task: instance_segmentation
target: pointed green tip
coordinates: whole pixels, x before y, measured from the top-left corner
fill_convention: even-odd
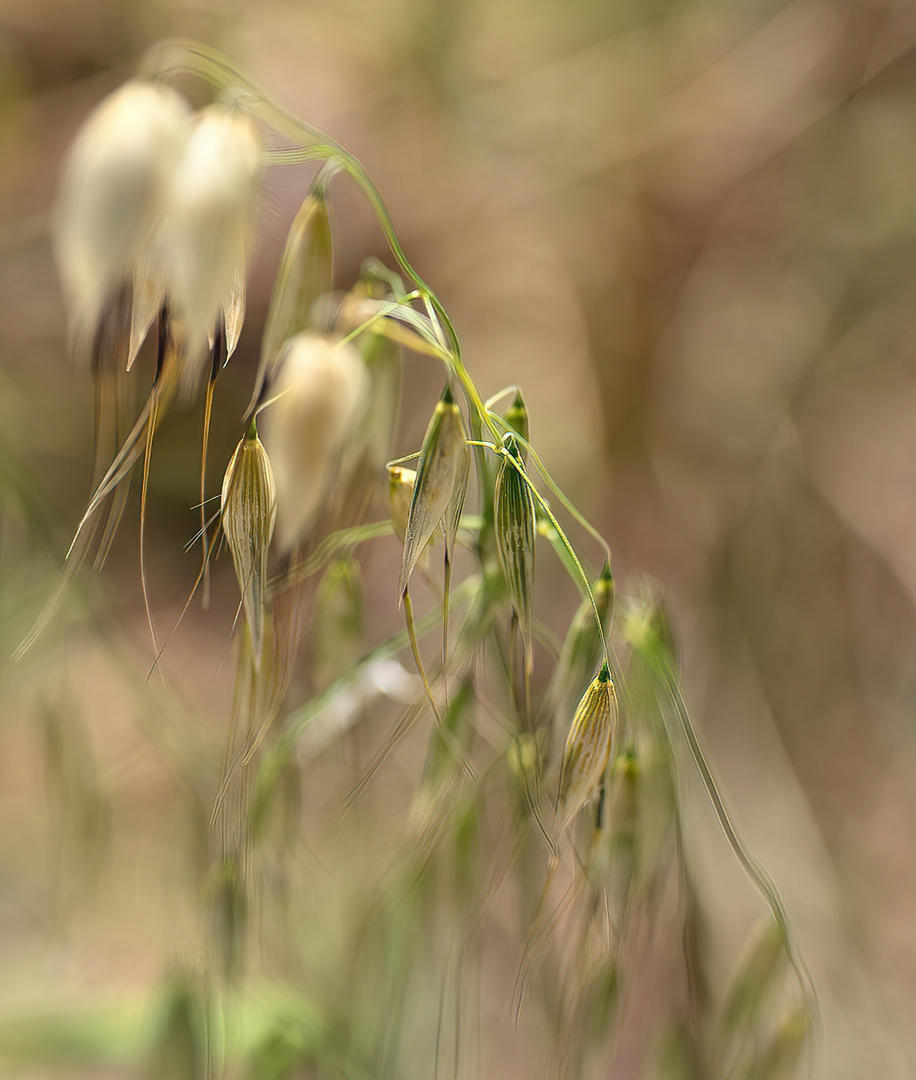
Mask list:
[[[502,440],[503,446],[507,453],[517,460],[519,459],[519,444],[516,435],[510,432],[506,432],[503,436]]]
[[[258,439],[258,433],[256,419],[253,417],[246,434],[246,439],[249,441],[254,441]]]
[[[450,382],[447,382],[444,389],[440,400],[446,404],[453,404],[454,400]]]
[[[604,662],[598,676],[598,681],[601,683],[606,683],[610,681],[610,674],[608,662]]]
[[[613,576],[610,563],[610,557],[608,557],[600,574],[600,580],[606,583],[611,583],[613,580]]]

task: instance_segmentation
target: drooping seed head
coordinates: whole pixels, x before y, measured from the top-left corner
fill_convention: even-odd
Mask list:
[[[520,459],[518,442],[512,434],[506,434],[503,440],[504,453],[496,480],[494,492],[494,514],[496,545],[500,561],[509,589],[512,605],[520,624],[524,640],[530,645],[532,639],[534,570],[536,523],[535,505],[531,489],[523,473],[524,467]]]
[[[264,438],[273,465],[278,495],[277,543],[282,552],[288,552],[305,539],[315,525],[322,510],[332,500],[333,488],[347,462],[347,440],[359,417],[364,397],[365,367],[354,345],[305,331],[288,342],[282,353],[279,369],[266,406],[260,414]]]
[[[53,228],[54,249],[62,284],[75,348],[82,353],[95,331],[102,310],[133,275],[136,264],[149,240],[190,133],[190,107],[178,93],[163,84],[132,80],[108,96],[91,115],[78,134],[67,158]]]
[[[263,163],[263,138],[255,122],[243,112],[215,103],[200,112],[171,180],[165,210],[157,231],[148,272],[168,296],[170,309],[183,330],[188,356],[182,379],[184,393],[193,393],[200,379],[207,340],[212,337],[221,310],[226,322],[227,359],[235,350],[244,312],[246,268],[254,237],[258,204],[258,189]]]
[[[277,518],[276,488],[269,458],[253,424],[238,445],[226,471],[221,492],[221,523],[231,551],[242,596],[245,615],[250,629],[254,654],[259,661],[264,635],[264,621],[266,605],[268,551]]]
[[[609,761],[617,726],[618,710],[616,691],[606,662],[584,694],[577,708],[565,743],[559,779],[557,809],[562,815],[562,828],[566,828],[579,811],[587,805],[596,795]]]
[[[399,595],[403,596],[420,555],[440,524],[444,524],[448,534],[454,535],[466,487],[470,456],[467,444],[467,435],[460,408],[453,400],[450,388],[447,384],[427,429],[421,451],[405,533],[405,543],[399,585]]]

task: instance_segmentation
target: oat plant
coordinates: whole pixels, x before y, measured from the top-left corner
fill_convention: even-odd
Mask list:
[[[59,585],[19,651],[24,652],[46,628],[83,565],[102,566],[139,471],[141,567],[155,662],[169,641],[144,573],[149,470],[157,432],[168,409],[201,408],[200,498],[196,597],[206,594],[209,564],[227,550],[238,580],[233,713],[219,779],[210,791],[210,844],[198,902],[205,960],[192,972],[174,957],[143,1058],[148,1076],[489,1076],[495,1009],[503,1039],[527,1042],[519,1075],[608,1076],[641,1006],[634,993],[659,926],[680,938],[686,1007],[660,996],[652,1019],[657,1038],[641,1047],[643,1074],[756,1080],[795,1075],[810,1047],[817,1001],[778,889],[739,838],[685,702],[670,625],[657,589],[616,590],[609,546],[563,493],[539,454],[519,386],[485,399],[463,358],[459,336],[441,300],[412,268],[369,173],[346,149],[283,109],[219,53],[177,40],[150,51],[136,77],[104,101],[83,126],[65,163],[54,235],[74,354],[93,373],[97,402],[95,486],[70,547]],[[213,510],[207,438],[220,374],[235,352],[245,313],[246,273],[259,226],[259,193],[265,171],[314,162],[314,174],[289,231],[272,292],[251,399]],[[761,898],[761,918],[728,985],[717,984],[703,957],[704,916],[683,840],[682,772],[697,769],[722,836]],[[364,865],[327,869],[301,839],[320,754],[373,730],[335,797],[330,840],[356,823],[370,791],[385,791],[399,746],[426,742],[411,791],[391,793],[403,810],[394,837]],[[376,214],[392,266],[371,258],[341,292],[334,276],[334,190],[354,184]],[[392,462],[404,350],[439,368],[443,388],[416,453]],[[557,558],[581,603],[561,641],[538,618],[537,567]],[[368,597],[404,622],[386,638],[365,641],[363,612]],[[363,574],[362,559],[375,544],[402,551],[389,580]],[[152,385],[138,392],[133,363],[147,336],[156,341]],[[211,88],[214,101],[195,113],[174,86],[190,77]],[[256,1003],[251,990],[268,980],[275,991]]]

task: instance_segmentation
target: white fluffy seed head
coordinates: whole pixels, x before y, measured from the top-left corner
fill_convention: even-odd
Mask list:
[[[268,404],[258,418],[273,466],[277,489],[278,511],[276,541],[282,553],[288,552],[306,538],[332,494],[333,488],[348,460],[347,443],[364,405],[365,366],[356,348],[331,337],[304,331],[290,340],[283,350],[275,383],[271,385]]]
[[[244,308],[244,283],[248,256],[253,246],[258,206],[258,188],[263,165],[263,140],[257,124],[243,113],[218,103],[201,110],[171,179],[165,211],[156,236],[150,272],[162,279],[173,316],[182,327],[188,353],[188,369],[183,378],[186,390],[194,391],[202,369],[201,360],[222,309],[226,317],[230,356],[236,342]]]
[[[136,261],[147,244],[162,209],[169,183],[187,141],[190,129],[190,108],[179,94],[163,84],[131,80],[104,100],[90,116],[76,138],[66,162],[53,229],[55,253],[62,282],[74,346],[79,351],[91,340],[102,310],[115,292],[131,277]]]

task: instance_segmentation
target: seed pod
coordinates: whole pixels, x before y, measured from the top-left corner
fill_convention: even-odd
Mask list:
[[[207,339],[212,338],[220,311],[224,312],[227,337],[227,360],[233,353],[238,340],[245,303],[245,274],[256,225],[258,185],[263,165],[263,141],[259,128],[249,116],[223,105],[217,103],[201,111],[171,181],[164,214],[156,234],[149,270],[154,285],[157,280],[167,295],[171,311],[182,329],[188,356],[182,372],[182,388],[187,396],[195,391],[202,374]]]
[[[423,443],[406,527],[404,551],[399,583],[399,595],[403,596],[420,555],[440,524],[444,523],[447,535],[451,534],[453,543],[460,507],[467,480],[469,461],[466,430],[460,409],[453,399],[450,388],[447,384],[429,425]]]
[[[365,368],[356,347],[326,336],[303,332],[288,342],[282,353],[279,370],[269,401],[260,414],[264,438],[272,463],[278,491],[277,543],[284,554],[302,542],[314,528],[320,514],[349,459],[346,443],[348,435],[354,430],[364,399]]]
[[[323,183],[318,183],[308,192],[291,226],[270,300],[262,344],[259,369],[252,401],[256,404],[266,384],[270,384],[276,374],[284,343],[303,331],[313,327],[311,316],[315,303],[332,288],[332,242],[329,211]]]
[[[536,524],[534,500],[531,489],[524,475],[517,440],[512,434],[506,434],[502,440],[505,452],[496,481],[494,493],[495,534],[499,558],[509,589],[511,601],[520,625],[523,639],[529,652],[532,644],[534,567]]]
[[[228,541],[241,591],[245,613],[251,633],[254,655],[259,662],[263,642],[266,595],[268,551],[277,516],[276,488],[269,459],[253,423],[248,432],[238,445],[228,466],[222,486],[221,503],[222,526]]]
[[[579,811],[596,795],[610,757],[617,724],[618,713],[616,692],[609,671],[608,664],[604,663],[580,701],[573,719],[565,744],[559,779],[557,810],[562,813],[562,829],[566,828]]]
[[[190,132],[190,107],[178,93],[163,84],[131,80],[104,100],[84,124],[73,145],[66,162],[53,228],[54,248],[68,312],[73,347],[82,354],[94,335],[102,310],[133,275],[138,260],[151,235]]]

